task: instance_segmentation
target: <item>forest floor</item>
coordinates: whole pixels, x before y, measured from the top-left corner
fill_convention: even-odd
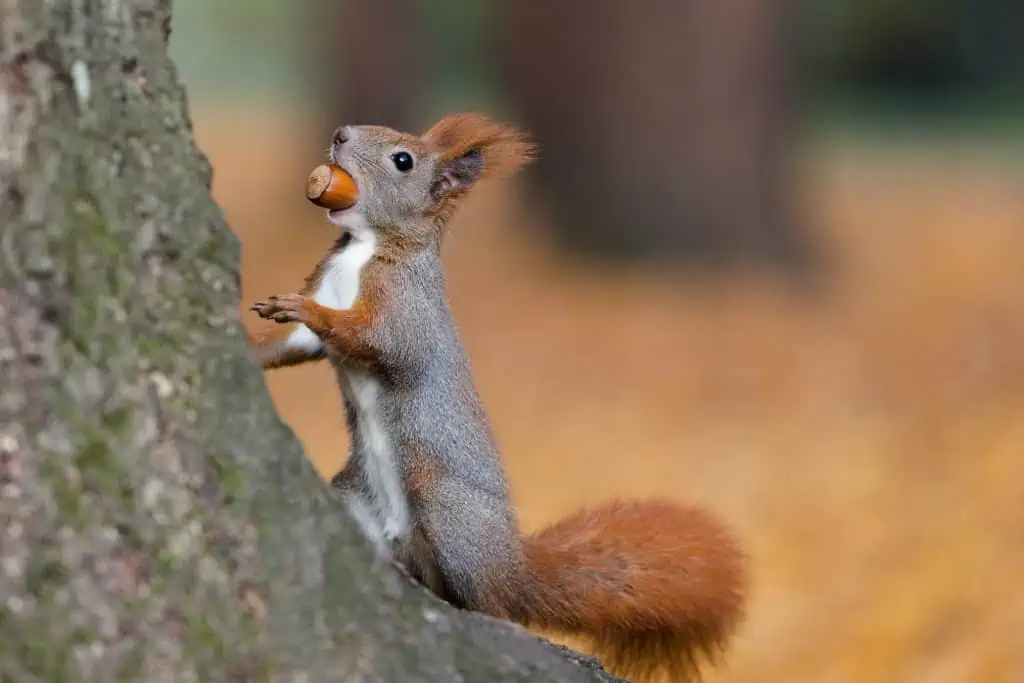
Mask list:
[[[968,145],[937,149],[924,144],[893,149],[822,144],[802,156],[800,208],[832,260],[832,279],[818,297],[803,297],[767,279],[654,274],[567,262],[542,239],[544,217],[529,208],[516,184],[478,197],[452,228],[445,251],[454,310],[503,451],[524,526],[533,530],[583,505],[630,496],[668,496],[709,505],[737,529],[750,553],[754,587],[749,616],[723,668],[708,673],[708,682],[1021,682],[1024,676],[1024,170]],[[243,247],[243,310],[258,297],[295,288],[336,235],[302,196],[305,175],[322,157],[298,134],[307,124],[296,117],[219,109],[194,111],[199,141],[215,167],[215,193]],[[273,399],[324,477],[343,465],[348,442],[330,368],[322,364],[267,374]]]

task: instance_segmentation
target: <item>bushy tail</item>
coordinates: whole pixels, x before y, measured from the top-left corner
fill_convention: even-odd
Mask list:
[[[522,540],[533,589],[525,616],[529,626],[588,638],[595,654],[615,675],[646,680],[662,674],[675,681],[699,678],[701,661],[715,662],[743,616],[747,581],[743,554],[731,532],[703,509],[663,501],[619,502],[578,513]]]

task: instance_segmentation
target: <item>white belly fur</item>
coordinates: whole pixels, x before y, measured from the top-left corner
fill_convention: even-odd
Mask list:
[[[409,530],[409,509],[403,492],[397,461],[391,441],[380,415],[379,393],[381,385],[374,377],[360,370],[347,366],[342,359],[328,349],[328,358],[334,367],[345,400],[356,413],[359,436],[366,456],[364,462],[366,478],[371,491],[370,500],[346,500],[350,512],[370,539],[383,551],[396,539],[407,537]],[[351,242],[328,262],[314,299],[324,306],[341,310],[351,308],[358,295],[361,270],[373,255],[377,237],[359,216],[346,216],[342,224],[352,235]],[[293,334],[313,333],[303,326]]]

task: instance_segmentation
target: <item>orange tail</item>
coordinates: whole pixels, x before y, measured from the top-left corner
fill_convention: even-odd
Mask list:
[[[701,660],[716,661],[743,616],[747,578],[744,567],[744,557],[734,537],[720,522],[699,508],[658,501],[620,502],[578,513],[523,540],[528,568],[532,575],[533,591],[525,617],[530,626],[586,637],[607,668],[619,676],[649,679],[660,673],[678,681],[698,677]]]

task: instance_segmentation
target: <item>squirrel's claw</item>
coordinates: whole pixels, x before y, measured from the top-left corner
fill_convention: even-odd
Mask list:
[[[304,318],[303,305],[306,297],[298,294],[287,294],[278,296],[270,296],[267,300],[257,302],[251,307],[261,318],[273,320],[278,323],[302,322]]]
[[[268,298],[270,299],[258,301],[251,306],[250,310],[255,312],[262,318],[268,318],[273,313],[276,296]]]
[[[288,311],[280,311],[272,315],[272,319],[276,322],[281,323],[295,322],[299,320],[299,312],[287,310]]]

